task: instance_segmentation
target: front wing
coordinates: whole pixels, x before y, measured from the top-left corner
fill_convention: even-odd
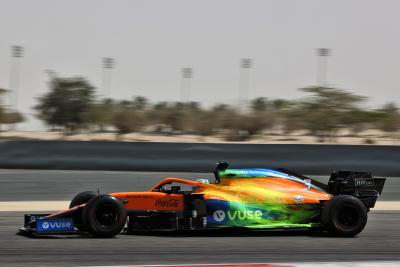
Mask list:
[[[60,234],[74,234],[79,232],[76,228],[74,224],[73,217],[74,213],[78,211],[80,208],[79,206],[52,214],[24,214],[24,226],[19,229],[19,233],[23,235],[37,235]]]

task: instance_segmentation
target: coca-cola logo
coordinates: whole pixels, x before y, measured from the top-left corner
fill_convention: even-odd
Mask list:
[[[178,207],[179,201],[176,199],[158,199],[155,204],[158,207],[171,207],[173,208]]]

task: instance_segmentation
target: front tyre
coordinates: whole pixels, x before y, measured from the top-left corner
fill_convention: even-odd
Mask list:
[[[339,195],[335,196],[324,205],[322,212],[322,223],[329,231],[335,235],[345,237],[351,237],[355,236],[361,232],[364,228],[367,222],[367,210],[364,204],[357,198],[353,196],[349,195]]]
[[[70,203],[69,208],[72,208],[76,206],[87,203],[89,200],[98,195],[99,194],[93,191],[84,191],[75,196]]]
[[[91,199],[97,196],[99,194],[93,191],[84,191],[75,196],[70,203],[69,208],[72,208],[86,203]],[[77,229],[81,231],[85,231],[86,230],[83,224],[82,223],[82,209],[79,209],[78,211],[74,213],[73,218],[74,224]]]
[[[82,217],[83,224],[89,233],[90,233],[95,237],[100,237],[109,238],[113,237],[121,232],[125,225],[126,221],[127,214],[126,210],[121,201],[109,195],[99,195],[90,200],[86,205],[83,210]]]

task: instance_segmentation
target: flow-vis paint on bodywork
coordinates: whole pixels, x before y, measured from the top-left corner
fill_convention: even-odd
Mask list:
[[[175,178],[166,178],[147,192],[126,192],[111,194],[125,202],[125,207],[129,210],[134,211],[153,210],[182,212],[184,208],[184,195],[158,192],[159,188],[166,184],[173,183],[191,185],[194,189],[192,194],[202,195],[206,203],[207,209],[207,227],[242,227],[263,228],[286,227],[311,227],[317,224],[320,213],[320,201],[329,200],[332,196],[316,186],[307,187],[303,180],[278,171],[266,169],[227,169],[220,173],[220,181],[216,184],[209,184]]]
[[[207,218],[209,225],[217,227],[226,226],[250,227],[257,228],[292,227],[310,227],[315,225],[313,221],[317,222],[320,215],[320,201],[329,200],[332,196],[316,186],[307,187],[303,180],[278,171],[266,169],[228,169],[219,173],[220,179],[220,183],[213,187],[203,187],[198,192],[204,193],[207,204],[208,213]]]

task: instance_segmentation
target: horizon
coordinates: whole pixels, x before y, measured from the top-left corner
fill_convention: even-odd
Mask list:
[[[398,73],[400,36],[398,27],[400,20],[396,12],[400,6],[400,2],[392,1],[336,1],[218,1],[186,1],[182,0],[162,1],[57,1],[1,0],[0,5],[0,29],[2,33],[0,48],[0,88],[10,88],[10,66],[11,46],[20,45],[25,49],[21,62],[18,111],[32,115],[36,97],[48,91],[48,70],[54,70],[61,77],[83,76],[98,88],[102,87],[102,59],[108,57],[115,59],[115,67],[111,73],[110,97],[117,99],[129,99],[133,96],[144,96],[153,102],[164,101],[178,101],[180,97],[182,68],[193,68],[190,100],[208,106],[217,103],[238,103],[240,60],[246,58],[254,60],[250,72],[249,99],[257,97],[297,99],[303,96],[298,88],[317,84],[317,65],[316,48],[330,48],[332,53],[327,62],[327,85],[348,90],[356,94],[368,97],[365,106],[378,107],[387,102],[397,103],[400,93],[397,89],[400,79]],[[28,121],[20,125],[20,129],[34,129],[41,126],[37,120],[29,116]]]

